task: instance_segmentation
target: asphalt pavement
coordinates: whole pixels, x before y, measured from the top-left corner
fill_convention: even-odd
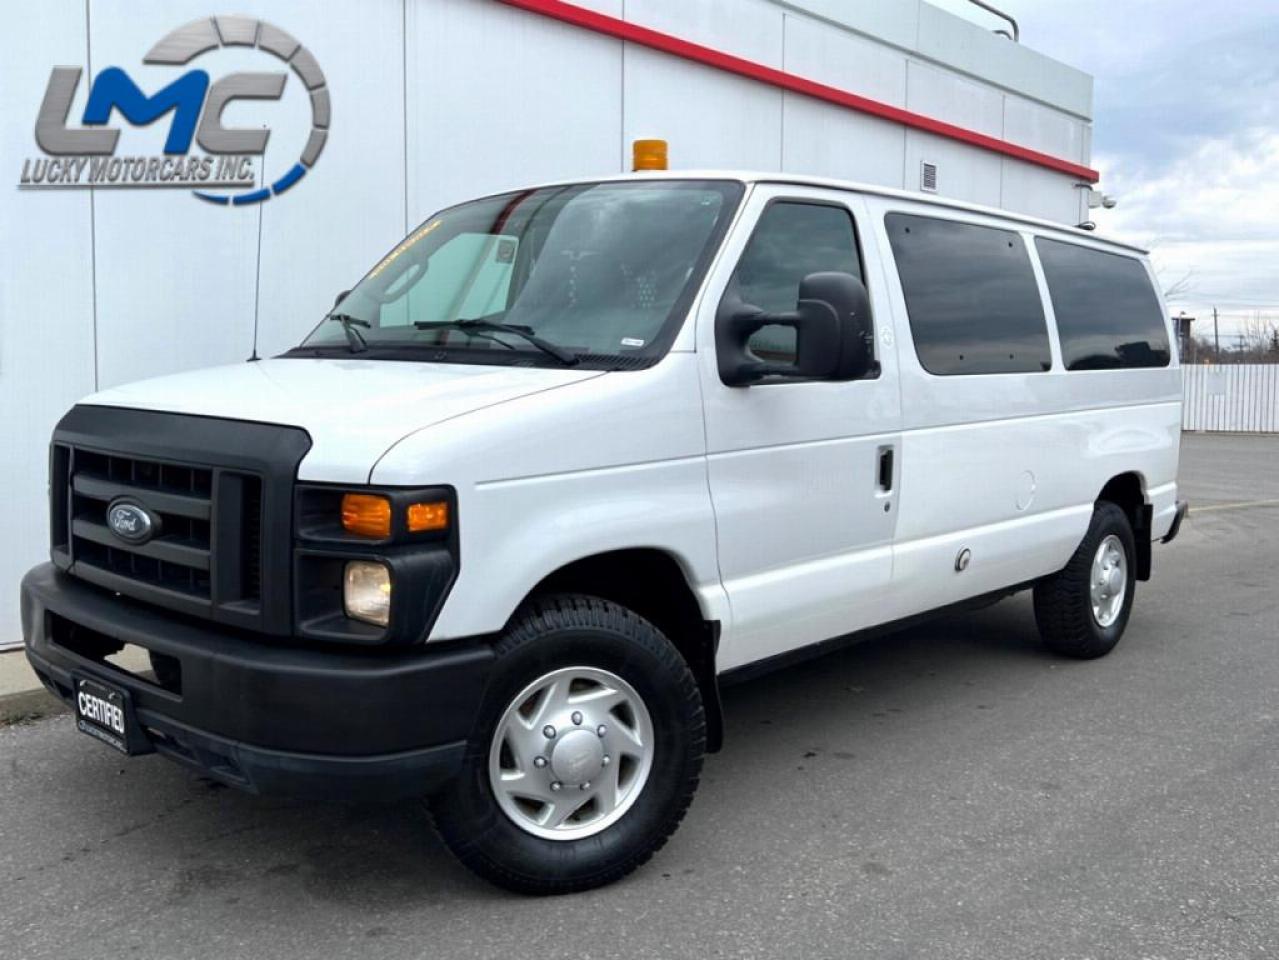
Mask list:
[[[701,788],[683,827],[649,865],[614,887],[570,897],[530,900],[492,889],[453,863],[417,805],[341,807],[254,798],[215,786],[156,756],[126,761],[76,732],[66,716],[0,729],[0,958],[452,958],[981,958],[1270,958],[1279,950],[1279,438],[1189,436],[1183,452],[1183,490],[1206,510],[1192,513],[1176,544],[1156,548],[1154,581],[1140,586],[1129,632],[1111,656],[1087,664],[1063,661],[1040,651],[1027,596],[881,638],[727,691],[726,749],[708,759]]]

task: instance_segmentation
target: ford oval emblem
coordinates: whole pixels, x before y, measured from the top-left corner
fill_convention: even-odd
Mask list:
[[[107,525],[114,535],[131,544],[142,544],[151,539],[155,531],[155,521],[145,508],[133,502],[118,500],[112,502],[107,508]]]

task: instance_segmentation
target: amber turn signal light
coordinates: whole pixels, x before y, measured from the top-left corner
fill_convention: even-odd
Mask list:
[[[349,532],[364,536],[384,539],[390,537],[392,526],[392,514],[390,501],[385,497],[373,495],[348,493],[343,496],[341,505],[342,527]]]
[[[407,527],[410,532],[425,532],[446,529],[449,522],[449,515],[448,504],[446,501],[410,504],[407,509]]]

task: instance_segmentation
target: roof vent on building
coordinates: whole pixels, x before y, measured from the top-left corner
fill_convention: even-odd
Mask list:
[[[937,165],[933,162],[921,161],[920,186],[921,190],[925,192],[937,192]]]

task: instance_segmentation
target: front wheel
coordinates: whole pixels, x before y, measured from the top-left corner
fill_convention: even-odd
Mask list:
[[[1041,637],[1049,648],[1062,655],[1080,659],[1096,658],[1108,653],[1119,641],[1127,625],[1135,594],[1135,540],[1128,517],[1120,507],[1108,501],[1100,501],[1095,506],[1088,530],[1076,551],[1063,570],[1038,582],[1034,589],[1034,611]]]
[[[444,841],[464,865],[496,884],[525,893],[563,893],[600,886],[628,874],[661,847],[683,817],[698,782],[705,745],[705,717],[697,683],[681,655],[655,627],[631,611],[596,597],[557,596],[536,600],[519,611],[496,646],[497,660],[460,776],[433,803],[436,824]]]

